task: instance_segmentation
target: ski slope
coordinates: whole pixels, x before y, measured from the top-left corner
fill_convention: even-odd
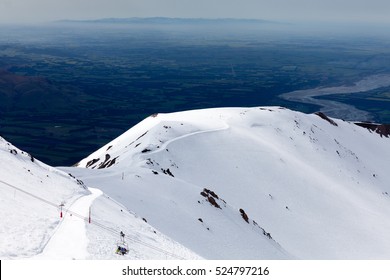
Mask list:
[[[88,187],[73,175],[45,165],[1,138],[0,139],[0,156],[1,160],[0,173],[0,259],[43,259],[47,260],[90,259],[199,259],[200,257],[171,239],[162,234],[114,200],[103,194],[100,190]],[[130,254],[123,256],[115,254],[119,233],[122,229],[127,234],[126,240],[129,245]],[[89,223],[89,213],[91,209],[91,223]],[[63,204],[61,217],[60,204]]]
[[[390,139],[353,123],[314,114],[309,115],[277,107],[255,108],[222,108],[153,115],[103,147],[80,162],[77,168],[63,169],[73,172],[145,218],[154,227],[204,258],[223,259],[385,259],[389,257],[390,243],[387,237],[390,233],[390,223],[387,218],[390,213],[390,184],[388,159],[390,155]],[[217,201],[222,208],[215,208],[202,193],[205,188],[212,191],[221,199]],[[242,218],[241,208],[250,219],[249,223]],[[272,240],[262,233],[262,229],[271,235]]]
[[[81,197],[90,193],[82,182],[75,179],[68,174],[48,166],[31,157],[29,154],[18,149],[0,137],[0,156],[1,160],[0,177],[0,258],[26,258],[41,253],[43,249],[53,234],[60,221],[59,216],[59,206],[63,201],[67,204],[71,204]]]
[[[85,220],[73,214],[76,213],[85,217],[88,217],[90,207],[95,199],[103,193],[99,190],[90,188],[91,194],[81,197],[70,206],[65,212],[61,222],[53,235],[41,254],[36,257],[42,259],[87,259],[87,254],[88,241],[87,237]],[[65,243],[68,246],[64,246]]]
[[[77,167],[54,168],[44,164],[0,137],[0,259],[142,259],[388,259],[390,255],[390,220],[390,168],[388,161],[390,150],[388,127],[368,124],[362,126],[317,114],[305,114],[278,107],[258,107],[254,108],[221,108],[152,115],[80,162]],[[129,254],[123,256],[114,253],[122,230],[129,247]],[[63,215],[59,217],[61,203]]]

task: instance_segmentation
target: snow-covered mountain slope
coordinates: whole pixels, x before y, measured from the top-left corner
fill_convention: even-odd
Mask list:
[[[89,193],[81,181],[78,181],[62,171],[57,170],[42,163],[35,159],[30,155],[18,149],[0,137],[0,228],[0,258],[28,257],[34,255],[40,252],[51,236],[59,222],[59,205],[63,202],[70,205],[81,196],[85,195]]]
[[[34,258],[39,259],[169,259],[175,258],[194,259],[199,257],[176,242],[161,234],[134,214],[127,211],[121,204],[103,194],[99,190],[89,189],[83,183],[72,175],[46,165],[40,162],[27,153],[20,150],[0,137],[0,259]],[[124,256],[115,254],[116,247],[120,231],[126,232],[125,240],[129,246],[129,254]],[[61,219],[59,205],[63,203]],[[88,216],[91,209],[91,223],[89,223]]]
[[[89,168],[70,168],[64,170],[76,174],[89,184],[98,188],[147,220],[147,222],[168,236],[205,258],[258,259],[300,258],[305,259],[381,259],[390,257],[390,165],[390,139],[353,123],[328,118],[321,114],[308,115],[276,107],[260,108],[234,108],[212,109],[153,115],[80,162],[77,166]]]

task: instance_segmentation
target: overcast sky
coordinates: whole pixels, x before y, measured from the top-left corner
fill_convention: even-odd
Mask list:
[[[12,23],[35,21],[41,22],[62,19],[92,19],[114,17],[151,17],[155,16],[170,17],[225,18],[253,18],[273,20],[308,20],[333,21],[390,22],[390,0],[0,0],[0,22],[14,22]]]

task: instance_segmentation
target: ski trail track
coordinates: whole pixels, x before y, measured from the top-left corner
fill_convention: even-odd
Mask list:
[[[99,189],[89,188],[91,194],[80,198],[73,203],[69,208],[63,211],[63,218],[56,231],[44,248],[42,253],[32,258],[35,259],[86,259],[88,255],[87,248],[89,242],[86,233],[86,225],[87,221],[68,212],[74,212],[84,217],[88,217],[90,207],[96,198],[103,194]]]
[[[191,137],[196,135],[210,133],[226,130],[227,130],[231,127],[227,124],[226,124],[223,126],[218,128],[206,130],[202,130],[189,133],[176,137],[165,142],[161,144],[159,149],[152,151],[147,154],[148,156],[151,155],[159,153],[166,149],[171,143],[182,140],[183,139]],[[139,157],[139,154],[134,155]],[[143,156],[142,154],[141,158]]]

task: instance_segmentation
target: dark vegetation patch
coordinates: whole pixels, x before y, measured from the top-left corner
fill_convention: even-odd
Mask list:
[[[109,161],[111,157],[110,154],[106,154],[105,157],[105,161],[104,159],[103,163],[100,164],[100,166],[104,164],[108,161]]]
[[[204,188],[203,192],[206,194],[211,195],[211,196],[224,202],[225,203],[226,203],[223,199],[219,198],[219,197],[215,192],[210,190],[206,188]]]
[[[82,180],[78,179],[76,179],[77,184],[81,186],[86,189],[87,189],[86,185],[85,184]]]
[[[321,112],[316,112],[315,114],[321,118],[325,120],[334,126],[338,126],[336,122],[331,119],[323,113]]]
[[[208,202],[212,205],[217,208],[222,209],[218,203],[217,204],[217,200],[220,200],[217,194],[215,194],[215,192],[209,190],[205,188],[204,188],[202,192],[200,194],[207,199]],[[224,202],[223,199],[222,201]]]
[[[208,202],[212,205],[217,208],[222,209],[218,203],[217,201],[224,201],[222,202],[226,204],[226,202],[222,199],[214,192],[208,189],[204,188],[202,192],[200,194],[204,197],[205,197]],[[260,229],[263,235],[270,239],[273,239],[270,233],[260,226],[259,226],[257,222],[253,220],[252,222],[254,226]],[[250,220],[246,212],[241,208],[239,210],[241,216],[246,223],[250,224]],[[198,220],[203,223],[203,220],[199,218]],[[200,203],[200,201],[197,202]]]
[[[133,144],[148,133],[148,131],[147,131],[141,135],[135,140],[128,144],[125,148],[127,148],[127,147],[132,145]],[[139,144],[136,145],[136,146],[137,147]]]
[[[218,204],[214,198],[209,196],[208,198],[207,198],[210,204],[217,208],[221,209],[220,205]]]
[[[270,233],[265,231],[264,229],[260,227],[262,229],[263,233],[263,235],[269,238],[269,239],[273,239]]]
[[[243,209],[239,209],[239,213],[240,212],[243,219],[249,224],[249,220],[248,216]]]
[[[147,131],[144,133],[135,140],[136,141],[137,141],[148,133],[148,131]]]
[[[31,162],[34,162],[35,160],[33,156],[31,154],[27,153],[26,153],[22,151],[21,154],[23,155],[28,154],[26,155],[30,158]],[[18,154],[17,150],[15,149],[11,149],[9,150],[11,154],[16,155]]]
[[[76,178],[73,174],[69,173],[67,174],[76,181],[76,183],[86,189],[87,188],[85,184],[82,180]],[[48,174],[47,177],[49,177]]]
[[[111,156],[108,154],[105,155],[105,159],[98,167],[98,169],[108,168],[112,166],[114,163],[115,165],[116,160],[118,157],[111,159]]]
[[[146,164],[152,166],[156,165],[159,166],[160,164],[154,160],[150,158],[149,157],[146,161]]]
[[[371,132],[375,132],[381,136],[381,137],[385,136],[383,137],[389,138],[390,134],[390,124],[380,124],[366,123],[362,123],[358,122],[360,123],[354,123],[359,126],[367,129]]]
[[[273,110],[272,109],[264,108],[260,107],[259,109],[265,111],[273,112]]]
[[[172,177],[175,177],[172,172],[171,172],[169,168],[167,169],[165,169],[161,168],[161,169],[163,173]]]
[[[93,159],[87,162],[86,166],[87,168],[98,162],[100,160],[98,157],[97,159]]]
[[[265,229],[260,226],[259,226],[257,222],[253,220],[253,222],[252,220],[253,225],[261,229],[263,234],[263,235],[272,240],[273,240],[273,239],[270,233],[266,231],[265,230]]]
[[[151,150],[147,148],[146,148],[142,150],[142,154],[143,153],[151,152]]]
[[[118,157],[114,158],[106,163],[106,164],[99,168],[108,168],[115,164],[116,160]]]

